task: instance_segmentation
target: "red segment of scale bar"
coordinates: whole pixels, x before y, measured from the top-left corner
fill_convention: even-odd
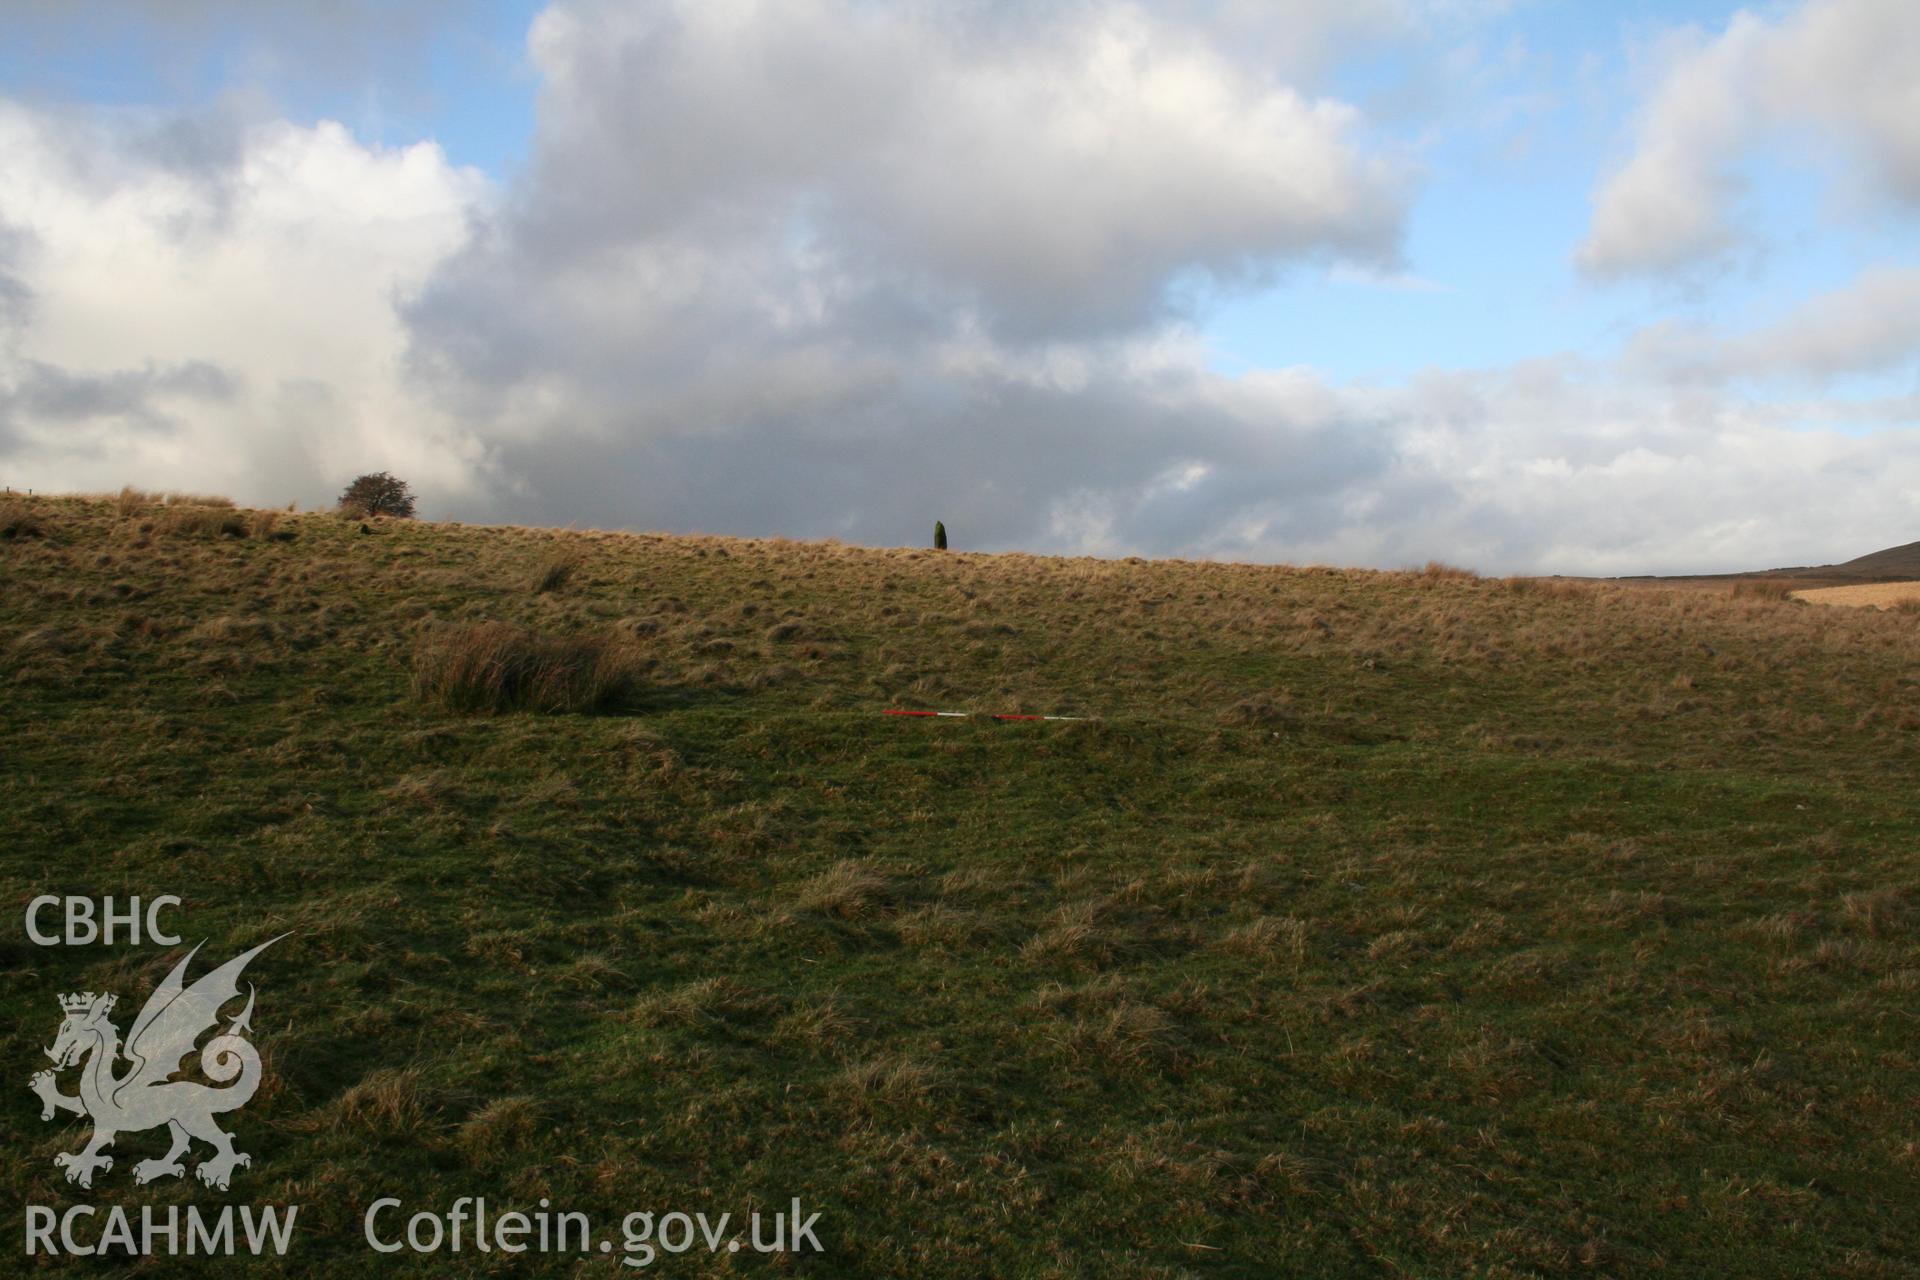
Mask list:
[[[882,715],[921,718],[987,718],[1004,721],[1020,721],[1081,720],[1085,717],[1008,713],[974,713],[954,711],[937,711],[894,709],[884,709]]]

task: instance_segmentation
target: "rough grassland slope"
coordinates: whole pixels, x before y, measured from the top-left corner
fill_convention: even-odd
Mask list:
[[[17,502],[0,522],[0,828],[7,1089],[0,1130],[8,1202],[72,1203],[51,1156],[79,1145],[81,1125],[44,1123],[24,1084],[74,988],[144,995],[175,951],[28,947],[17,911],[35,893],[182,893],[181,930],[219,956],[294,929],[257,967],[264,1090],[228,1123],[255,1158],[229,1199],[302,1204],[294,1255],[235,1273],[615,1274],[610,1258],[380,1259],[360,1244],[360,1212],[378,1195],[441,1211],[461,1194],[590,1211],[819,1207],[826,1254],[789,1269],[816,1275],[1913,1275],[1920,1272],[1920,819],[1920,616],[1714,593],[1326,570],[864,550],[832,545],[342,521],[327,516],[171,515],[134,500]],[[438,661],[483,623],[599,663],[562,712],[449,710]],[[189,1184],[135,1188],[125,1172],[160,1140],[128,1137],[96,1203],[203,1200]],[[890,705],[1094,715],[1085,725],[882,719]],[[690,1254],[656,1264],[675,1275],[772,1272],[758,1256]],[[202,1274],[184,1259],[139,1274]]]

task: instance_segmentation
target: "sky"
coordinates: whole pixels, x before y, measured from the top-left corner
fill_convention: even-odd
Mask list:
[[[325,506],[355,474],[386,469],[411,481],[427,518],[924,544],[937,517],[960,548],[1402,567],[1437,559],[1490,572],[1711,572],[1836,561],[1920,537],[1920,7],[1907,0],[1820,0],[1752,5],[1526,0],[650,0],[291,0],[18,0],[0,55],[0,482],[44,492],[148,487],[226,493],[247,504]]]

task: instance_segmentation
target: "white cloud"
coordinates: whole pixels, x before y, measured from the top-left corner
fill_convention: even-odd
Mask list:
[[[1258,276],[1278,264],[1318,255],[1393,264],[1405,196],[1395,165],[1362,147],[1358,114],[1338,101],[1307,97],[1234,59],[1206,31],[1127,4],[1072,4],[1026,9],[918,4],[876,6],[845,0],[706,0],[641,7],[593,3],[552,7],[535,24],[529,45],[544,82],[536,173],[510,232],[522,248],[579,260],[609,253],[685,262],[688,236],[708,247],[728,237],[807,243],[826,265],[976,309],[989,324],[1031,332],[1116,327],[1155,317],[1178,273],[1200,270],[1226,280]]]
[[[1719,389],[1676,387],[1624,377],[1612,366],[1560,359],[1477,373],[1437,373],[1379,397],[1372,409],[1400,441],[1378,550],[1369,563],[1409,563],[1431,555],[1485,568],[1602,574],[1730,571],[1841,560],[1911,538],[1920,526],[1920,443],[1906,426],[1913,406],[1890,403],[1840,429],[1821,424],[1827,403],[1783,404],[1747,399]]]
[[[4,465],[15,484],[110,488],[124,482],[227,489],[260,501],[322,498],[341,473],[387,465],[455,489],[472,484],[472,447],[402,385],[398,364],[406,338],[391,301],[464,240],[466,211],[485,190],[478,176],[453,170],[431,143],[387,151],[362,146],[336,123],[313,127],[210,116],[164,117],[145,111],[48,112],[0,102],[0,224],[13,228],[12,276],[31,320],[0,347],[0,418],[8,419]],[[218,137],[220,147],[154,148],[155,137]]]
[[[1661,324],[1637,334],[1628,346],[1630,364],[1671,378],[1709,380],[1737,377],[1760,380],[1801,379],[1819,384],[1843,375],[1884,373],[1920,363],[1920,268],[1884,265],[1867,271],[1848,284],[1805,300],[1784,318],[1732,335],[1696,326]]]
[[[1793,143],[1812,135],[1814,152],[1840,160],[1858,194],[1909,213],[1920,211],[1920,25],[1920,8],[1906,0],[1811,0],[1772,20],[1740,11],[1713,40],[1682,32],[1668,52],[1669,64],[1641,117],[1634,152],[1597,192],[1591,227],[1576,256],[1581,267],[1598,276],[1670,271],[1712,258],[1740,241],[1735,206],[1743,188],[1740,162],[1745,152],[1762,140]]]

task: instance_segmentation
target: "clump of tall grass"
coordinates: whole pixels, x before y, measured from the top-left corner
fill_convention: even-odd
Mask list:
[[[236,505],[233,499],[218,495],[199,495],[181,492],[170,492],[165,495],[165,504],[170,507],[183,506],[234,509]]]
[[[122,488],[112,500],[118,515],[126,519],[139,514],[147,507],[161,501],[158,495],[141,490],[129,485]]]
[[[1798,584],[1792,581],[1781,579],[1738,580],[1732,585],[1731,596],[1736,599],[1747,598],[1780,601],[1790,600]]]
[[[796,904],[801,910],[851,920],[856,920],[882,911],[893,900],[893,886],[886,876],[870,864],[853,860],[843,860],[801,885],[796,896]]]
[[[584,556],[574,548],[562,548],[553,552],[542,561],[534,574],[531,585],[534,594],[541,594],[558,590],[568,584],[583,562]]]
[[[249,532],[248,523],[231,507],[177,504],[171,502],[155,519],[154,528],[158,533],[181,536],[246,538]]]
[[[28,504],[21,502],[9,502],[0,507],[0,539],[9,540],[44,537],[46,533],[45,523]]]
[[[603,706],[630,692],[637,684],[641,664],[632,642],[605,632],[566,636],[545,634],[502,621],[433,629],[422,636],[415,651],[414,686],[419,697],[457,711],[494,712],[521,710],[545,712],[579,712]]]

